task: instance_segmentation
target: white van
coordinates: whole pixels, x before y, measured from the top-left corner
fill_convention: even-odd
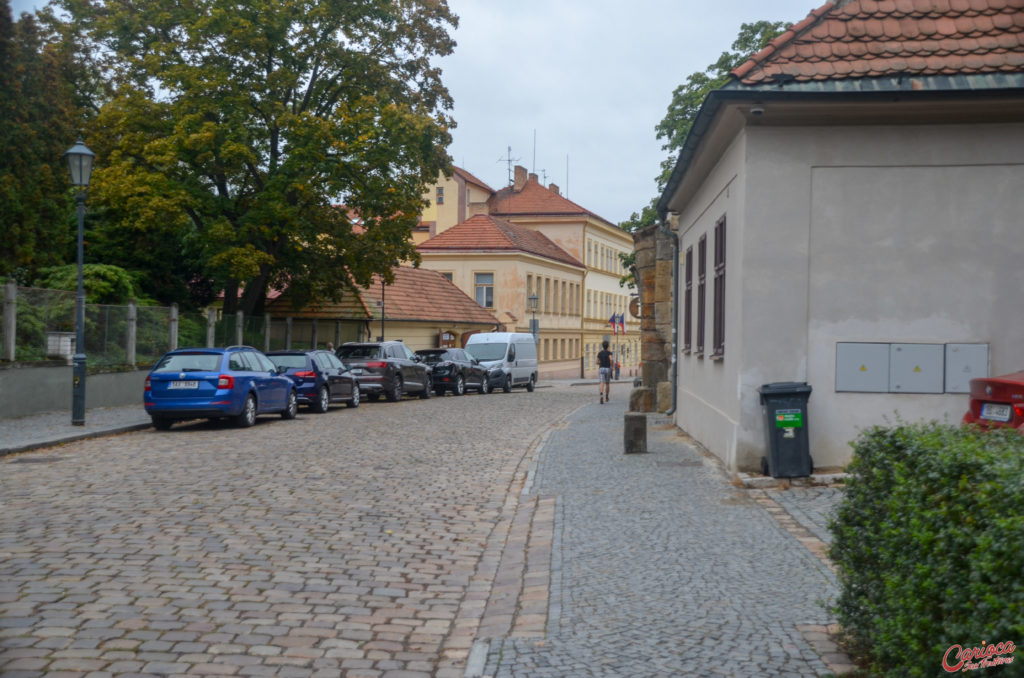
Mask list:
[[[532,393],[538,378],[538,366],[537,347],[532,334],[524,333],[493,332],[474,334],[469,337],[465,349],[487,369],[499,368],[505,375],[503,389],[507,394],[513,386],[522,386]]]

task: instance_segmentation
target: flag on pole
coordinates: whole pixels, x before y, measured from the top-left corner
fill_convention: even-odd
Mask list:
[[[608,324],[610,324],[613,330],[613,334],[617,334],[617,325],[616,321],[617,317],[617,314],[613,313],[609,319]]]
[[[618,316],[618,324],[620,331],[624,336],[626,332],[624,321],[624,313],[620,313]]]

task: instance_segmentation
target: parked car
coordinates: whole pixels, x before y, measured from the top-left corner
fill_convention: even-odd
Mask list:
[[[463,395],[467,389],[474,389],[484,395],[492,391],[488,376],[488,370],[480,365],[478,361],[461,348],[421,349],[415,353],[432,369],[433,388],[436,395],[442,396],[449,391],[457,396]]]
[[[284,373],[295,382],[298,404],[307,406],[315,412],[320,413],[326,412],[332,402],[345,402],[349,408],[359,407],[361,394],[357,379],[332,352],[324,350],[272,351],[266,355],[277,367],[286,369]]]
[[[970,399],[969,408],[963,418],[964,424],[975,424],[985,427],[1005,427],[1016,428],[1024,432],[1024,370],[997,377],[971,379],[970,384]]]
[[[474,334],[469,337],[465,350],[488,369],[499,368],[503,374],[502,388],[507,394],[515,386],[524,386],[529,393],[533,391],[538,379],[538,358],[536,342],[532,334],[520,333],[491,332]]]
[[[430,397],[432,392],[431,369],[401,341],[379,342],[347,342],[337,349],[336,355],[351,371],[357,379],[361,390],[369,400],[376,401],[382,393],[390,401],[398,401],[406,393],[414,393],[425,399]]]
[[[294,382],[286,376],[261,352],[249,346],[233,346],[225,348],[189,348],[172,351],[162,356],[145,380],[144,397],[145,409],[151,416],[154,427],[160,430],[168,430],[175,421],[198,418],[230,418],[240,427],[253,426],[258,414],[279,413],[285,419],[294,419],[297,413],[297,395]]]

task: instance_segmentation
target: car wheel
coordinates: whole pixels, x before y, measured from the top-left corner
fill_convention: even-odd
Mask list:
[[[330,402],[330,394],[326,386],[321,386],[317,393],[317,397],[312,404],[311,409],[317,413],[324,413],[328,411]]]
[[[453,393],[457,396],[462,396],[465,392],[465,384],[464,379],[462,375],[457,375],[456,379],[455,386]]]
[[[253,426],[256,420],[257,412],[257,405],[255,397],[251,394],[247,394],[242,410],[234,419],[236,425],[243,428]]]
[[[387,400],[393,402],[400,400],[403,394],[402,389],[403,386],[401,377],[396,375],[393,382],[392,387],[386,394]]]
[[[503,391],[506,393],[510,393],[512,389],[512,379],[511,375],[506,375],[505,380],[503,387]]]
[[[282,419],[289,420],[296,418],[298,409],[297,398],[294,390],[289,391],[288,399],[286,407],[281,413]]]
[[[432,395],[433,391],[431,382],[429,377],[427,377],[423,384],[423,388],[419,395],[420,399],[429,399]]]
[[[534,378],[532,375],[528,383],[526,388],[528,392],[533,392],[535,387],[535,383]]]
[[[154,416],[152,418],[152,424],[155,429],[161,431],[165,431],[170,429],[173,423],[172,419]]]
[[[346,406],[350,408],[358,408],[361,400],[361,392],[358,384],[353,384],[352,392],[351,397]]]
[[[489,376],[485,375],[482,379],[481,384],[479,388],[479,393],[485,395],[489,393],[490,389]]]

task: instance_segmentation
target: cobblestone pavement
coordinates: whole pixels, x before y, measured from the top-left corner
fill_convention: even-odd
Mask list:
[[[821,521],[830,499],[805,490],[746,492],[732,485],[663,418],[651,417],[649,455],[622,455],[622,415],[629,385],[613,385],[613,403],[598,406],[594,388],[556,384],[533,392],[372,403],[288,422],[269,416],[247,431],[206,423],[178,426],[167,433],[137,432],[0,457],[0,674],[7,678],[140,676],[336,676],[461,678],[466,675],[537,676],[823,675],[825,651],[813,641],[829,619],[818,601],[834,596],[834,577],[786,522]]]
[[[496,573],[496,564],[510,538],[527,461],[538,435],[584,402],[584,389],[563,388],[364,404],[357,409],[335,408],[326,415],[301,414],[295,422],[262,416],[254,428],[242,430],[204,422],[83,441],[0,458],[0,672],[5,678],[199,675],[461,677]]]
[[[823,604],[837,595],[834,574],[764,508],[782,512],[777,504],[763,505],[754,494],[731,485],[718,466],[693,449],[664,418],[649,418],[648,455],[622,455],[622,397],[608,405],[589,404],[569,417],[564,427],[551,433],[542,444],[535,476],[526,489],[537,498],[554,502],[551,579],[546,633],[515,632],[490,637],[479,675],[506,677],[615,676],[821,676],[830,674],[819,645],[830,618]],[[817,489],[794,489],[782,500],[793,509],[810,499],[823,508],[805,511],[806,517],[828,511]],[[489,628],[487,613],[480,631]]]

